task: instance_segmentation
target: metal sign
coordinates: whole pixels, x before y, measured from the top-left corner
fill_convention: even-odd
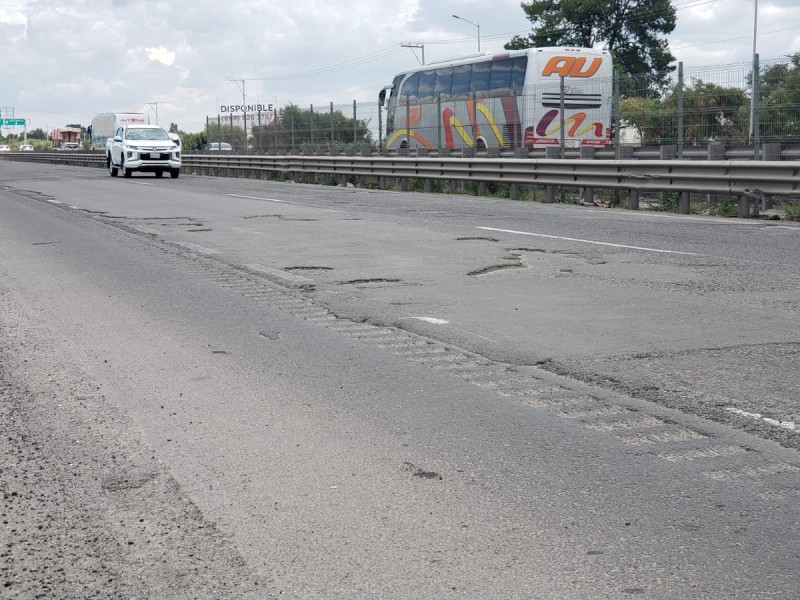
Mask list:
[[[25,119],[0,119],[0,125],[19,125],[24,126],[26,121]]]

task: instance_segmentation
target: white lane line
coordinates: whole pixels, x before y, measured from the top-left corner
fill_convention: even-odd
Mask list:
[[[432,317],[418,316],[414,316],[412,317],[407,317],[405,318],[418,320],[432,324],[441,325],[445,325],[450,322],[447,320]]]
[[[792,421],[782,421],[764,416],[758,413],[752,413],[731,407],[727,407],[723,410],[742,416],[756,420],[759,420],[771,425],[776,426],[795,432],[800,432],[800,425]]]
[[[152,183],[136,181],[129,181],[128,183],[140,185],[144,185],[148,186],[153,185]]]
[[[425,316],[410,316],[408,317],[401,317],[401,320],[417,320],[436,325],[450,325],[450,329],[464,334],[482,339],[491,343],[497,343],[497,341],[483,336],[466,329],[455,327],[452,326],[450,321],[438,318]]]
[[[766,226],[768,227],[764,227],[760,228],[763,230],[772,229],[785,229],[795,231],[800,231],[800,227],[784,226]]]
[[[287,201],[278,199],[242,195],[234,194],[225,194],[225,196],[230,197],[246,199],[254,199],[258,200],[274,202],[279,203],[287,203]]]
[[[672,254],[694,256],[701,256],[700,254],[688,252],[675,251],[652,248],[604,242],[560,236],[556,236],[537,233],[478,226],[477,229],[537,237],[590,244],[620,248],[639,250],[659,253]]]

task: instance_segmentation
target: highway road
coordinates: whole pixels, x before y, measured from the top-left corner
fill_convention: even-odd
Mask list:
[[[9,597],[108,598],[791,598],[800,585],[800,412],[797,407],[800,291],[800,224],[722,219],[489,199],[193,176],[170,181],[143,175],[122,181],[96,169],[0,161],[0,481],[2,496],[2,591]]]

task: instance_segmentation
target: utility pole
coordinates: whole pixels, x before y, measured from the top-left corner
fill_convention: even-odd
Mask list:
[[[422,49],[422,59],[420,64],[424,66],[425,65],[425,61],[424,44],[419,44],[401,43],[401,47],[406,48],[415,49]],[[416,54],[414,52],[415,56],[416,58]]]
[[[159,102],[147,102],[146,104],[149,106],[154,107],[155,111],[156,126],[157,124],[158,126],[158,106]]]

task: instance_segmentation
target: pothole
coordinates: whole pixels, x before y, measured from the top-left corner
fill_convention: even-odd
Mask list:
[[[339,281],[338,285],[350,285],[371,284],[394,283],[398,283],[402,280],[395,278],[369,278],[367,279],[358,279],[340,282]]]
[[[494,265],[470,272],[466,275],[476,277],[499,271],[503,270],[524,268],[524,265],[520,262],[512,264]]]

